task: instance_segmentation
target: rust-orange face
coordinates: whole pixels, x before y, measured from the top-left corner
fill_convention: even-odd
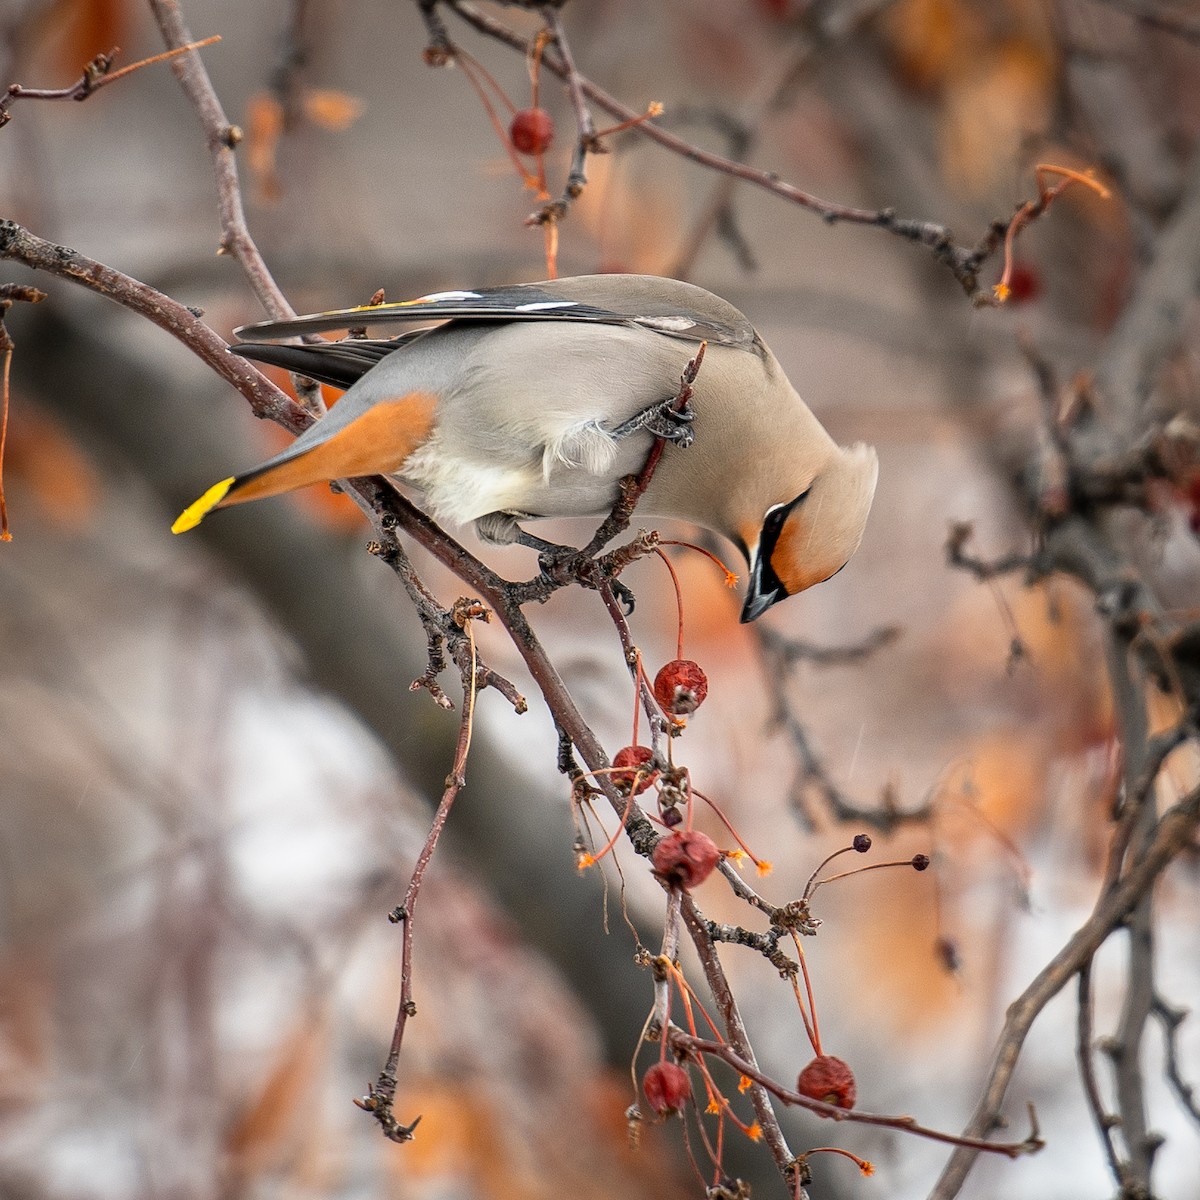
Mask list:
[[[844,566],[848,558],[813,535],[812,517],[807,508],[811,487],[790,501],[773,506],[765,514],[757,543],[749,553],[750,569],[749,585],[740,619],[744,623],[754,620],[777,602],[828,579]]]
[[[750,568],[749,584],[740,618],[742,624],[752,621],[790,593],[774,567],[772,559],[789,517],[797,507],[802,506],[808,495],[806,490],[790,502],[772,506],[765,514],[756,544],[748,553]]]

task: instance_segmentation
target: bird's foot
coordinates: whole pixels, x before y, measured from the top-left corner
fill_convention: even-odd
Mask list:
[[[691,445],[695,436],[693,427],[694,411],[687,401],[680,407],[678,396],[651,406],[611,430],[611,436],[616,442],[637,432],[645,431],[685,449]]]
[[[578,548],[551,542],[530,533],[514,523],[508,528],[513,532],[509,543],[522,545],[538,553],[539,574],[524,587],[529,597],[543,601],[554,591],[573,581],[596,590],[600,588],[595,562]],[[636,599],[632,590],[618,579],[610,578],[608,582],[616,599],[628,617],[634,611]]]

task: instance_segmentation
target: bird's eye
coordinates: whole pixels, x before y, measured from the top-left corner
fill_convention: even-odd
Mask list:
[[[768,510],[764,517],[762,529],[762,544],[773,547],[790,513],[806,499],[810,489],[806,489],[791,501],[774,506]]]

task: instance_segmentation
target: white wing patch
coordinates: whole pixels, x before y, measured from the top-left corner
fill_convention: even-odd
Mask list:
[[[578,303],[574,301],[549,301],[531,302],[515,306],[513,312],[534,312],[573,307],[577,307]]]
[[[641,316],[634,318],[638,324],[651,328],[674,332],[684,332],[696,326],[697,322],[689,317],[681,316],[669,316],[651,317]]]
[[[468,291],[446,291],[426,295],[411,301],[401,302],[410,305],[428,303],[455,302],[482,298],[479,293]]]

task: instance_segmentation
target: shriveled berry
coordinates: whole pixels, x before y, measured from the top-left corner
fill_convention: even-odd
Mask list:
[[[611,777],[614,784],[623,794],[640,794],[653,784],[658,777],[660,771],[650,766],[653,758],[653,751],[648,747],[637,745],[623,747],[613,758],[613,769]]]
[[[660,818],[668,828],[673,828],[681,823],[684,818],[683,814],[679,808],[674,805],[664,807],[660,809]]]
[[[720,858],[720,850],[708,836],[699,831],[674,831],[661,839],[654,849],[652,856],[652,863],[657,873],[669,882],[689,889],[703,882],[714,870]]]
[[[917,854],[912,858],[911,863],[914,869],[919,872],[925,871],[930,865],[930,858],[924,854]]]
[[[797,1092],[807,1097],[847,1109],[853,1108],[857,1097],[855,1078],[851,1069],[845,1061],[833,1055],[819,1055],[804,1068],[798,1077]]]
[[[668,1116],[678,1112],[691,1097],[692,1091],[690,1076],[684,1068],[672,1062],[658,1062],[648,1069],[643,1078],[643,1091],[652,1110],[659,1116]]]
[[[554,131],[553,120],[545,110],[540,108],[529,108],[518,111],[513,117],[510,128],[510,138],[515,149],[521,153],[530,155],[544,153],[552,142]]]
[[[863,853],[869,851],[872,845],[872,841],[871,836],[865,833],[860,833],[853,838],[852,847],[856,852]]]
[[[661,668],[654,681],[654,695],[665,713],[678,717],[686,717],[695,712],[707,695],[708,685],[706,675],[696,662],[677,658]]]

